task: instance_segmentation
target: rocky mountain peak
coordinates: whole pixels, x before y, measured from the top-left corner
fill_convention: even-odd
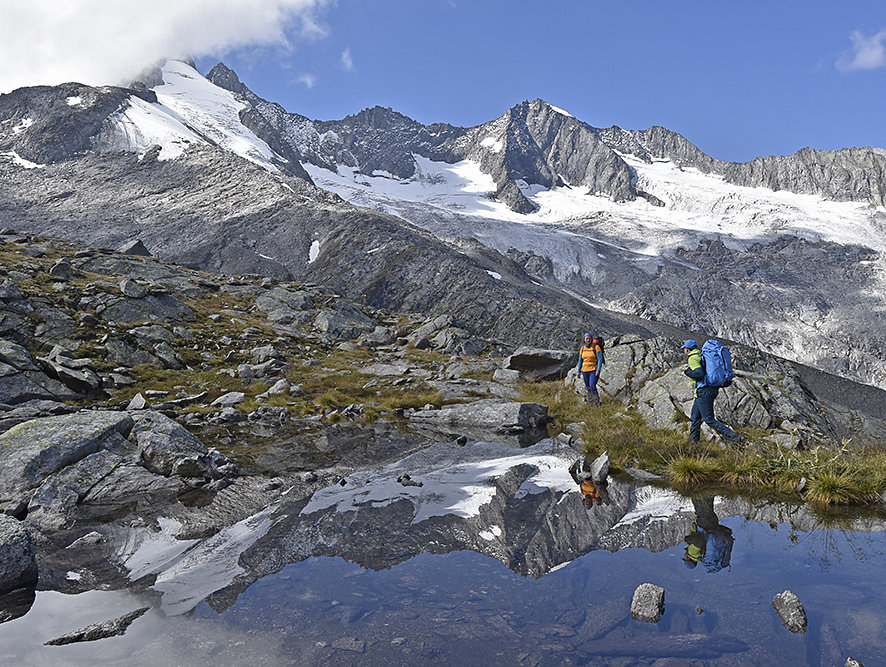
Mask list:
[[[220,87],[240,95],[247,96],[252,95],[252,91],[242,83],[234,70],[228,67],[224,63],[219,62],[207,73],[206,78],[211,82]]]

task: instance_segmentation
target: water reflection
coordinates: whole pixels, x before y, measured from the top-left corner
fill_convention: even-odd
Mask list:
[[[714,496],[707,496],[700,498],[693,498],[692,503],[695,510],[695,517],[692,524],[692,530],[683,540],[686,545],[683,558],[684,564],[690,569],[695,568],[700,562],[704,565],[707,572],[715,572],[730,567],[731,557],[734,540],[732,530],[728,527],[721,524],[714,510]]]

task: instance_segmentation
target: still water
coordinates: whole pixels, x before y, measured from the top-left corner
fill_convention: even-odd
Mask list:
[[[42,590],[27,615],[0,625],[0,664],[43,665],[404,665],[427,664],[539,665],[600,664],[623,665],[843,665],[850,655],[869,666],[886,664],[886,532],[849,532],[821,527],[799,532],[786,523],[757,522],[737,515],[720,519],[734,539],[726,568],[711,572],[703,566],[686,567],[684,542],[657,552],[636,548],[591,551],[537,578],[521,576],[491,557],[470,550],[440,554],[422,553],[388,569],[374,571],[336,557],[311,557],[255,581],[226,608],[210,597],[185,615],[166,617],[157,606],[133,623],[124,636],[60,647],[44,646],[44,642],[77,627],[112,618],[150,604],[133,592],[100,590],[74,595]],[[665,613],[658,624],[638,623],[629,616],[633,590],[643,582],[652,582],[666,589]],[[771,604],[772,596],[789,588],[806,606],[808,633],[796,636],[783,627]]]

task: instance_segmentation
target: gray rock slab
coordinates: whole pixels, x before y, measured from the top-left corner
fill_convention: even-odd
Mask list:
[[[232,407],[241,403],[245,400],[246,396],[244,392],[229,392],[212,401],[210,405],[214,407]]]
[[[44,373],[39,371],[20,371],[7,364],[0,362],[0,403],[15,405],[34,400],[63,401],[80,399],[82,395],[59,381],[48,376]]]
[[[35,547],[29,533],[22,523],[12,517],[0,514],[0,594],[4,594],[10,591],[36,584],[38,572]]]
[[[0,360],[18,370],[23,371],[31,371],[38,370],[34,364],[30,354],[27,349],[8,340],[0,340]]]
[[[140,299],[147,295],[147,290],[132,279],[126,278],[120,282],[119,286],[122,293],[129,298]]]
[[[77,413],[32,420],[15,426],[0,436],[0,450],[2,457],[0,468],[0,499],[7,500],[29,489],[36,488],[48,476],[114,443],[113,436],[127,437],[133,426],[133,421],[126,413],[93,411],[82,411]]]
[[[663,588],[650,583],[643,583],[635,590],[632,601],[631,608],[631,616],[636,620],[644,622],[657,623],[661,618],[664,611],[664,604],[665,592]]]
[[[522,347],[504,361],[504,369],[518,371],[524,379],[541,381],[563,379],[571,368],[576,367],[578,357],[577,352],[561,350],[552,350],[536,348]]]
[[[127,255],[151,257],[151,253],[139,238],[125,243],[118,248],[116,252]]]
[[[95,485],[112,473],[115,468],[124,463],[124,459],[117,454],[104,450],[96,452],[48,477],[33,495],[28,507],[28,520],[45,532],[65,528],[72,524],[78,503]]]
[[[547,423],[547,407],[539,404],[518,402],[496,399],[484,399],[470,403],[445,406],[439,410],[420,410],[410,416],[411,420],[420,423],[451,427],[465,427],[487,429],[494,433],[513,434],[544,427]]]

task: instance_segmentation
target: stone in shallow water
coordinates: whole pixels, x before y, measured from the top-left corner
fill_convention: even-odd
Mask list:
[[[46,642],[45,645],[63,645],[80,642],[91,641],[117,636],[124,634],[131,623],[148,611],[150,607],[146,607],[134,611],[111,621],[93,624]]]
[[[660,620],[664,610],[664,598],[665,592],[663,588],[650,583],[642,583],[635,591],[632,602],[631,609],[632,618],[639,621],[656,623]]]
[[[790,590],[786,590],[782,593],[775,595],[772,601],[772,605],[778,614],[785,627],[793,633],[805,634],[807,627],[807,619],[804,607],[795,594],[793,594]]]

